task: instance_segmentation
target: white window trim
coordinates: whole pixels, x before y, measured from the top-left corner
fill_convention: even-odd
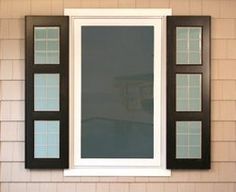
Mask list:
[[[154,26],[155,20],[161,25],[162,31],[154,32],[156,37],[158,34],[162,42],[161,41],[161,46],[155,48],[160,51],[158,56],[161,60],[159,58],[159,67],[154,67],[154,74],[160,74],[162,75],[161,79],[155,79],[159,76],[154,75],[154,82],[161,82],[154,91],[154,99],[156,94],[162,97],[159,99],[162,103],[159,102],[159,106],[162,105],[161,109],[154,105],[154,113],[161,118],[161,122],[154,119],[154,126],[160,125],[166,128],[166,81],[162,81],[166,78],[166,65],[162,65],[166,63],[165,57],[166,53],[166,16],[171,14],[171,9],[65,9],[64,14],[70,16],[70,94],[70,168],[64,171],[65,176],[171,176],[171,171],[166,169],[166,131],[164,128],[161,133],[158,133],[162,144],[157,145],[163,147],[157,150],[161,152],[161,159],[154,156],[155,161],[153,160],[145,160],[121,159],[114,159],[110,160],[104,159],[83,160],[76,154],[73,152],[78,151],[79,142],[74,137],[79,135],[78,127],[80,127],[81,118],[75,118],[73,116],[80,117],[81,115],[81,111],[76,109],[81,109],[81,90],[80,83],[76,84],[77,89],[75,89],[75,77],[81,76],[80,66],[73,65],[76,63],[81,62],[81,56],[77,54],[73,54],[73,50],[75,49],[80,51],[80,43],[74,43],[76,42],[80,42],[80,39],[75,39],[80,35],[74,35],[75,31],[80,34],[81,25],[91,24],[96,25],[94,21],[95,17],[98,21],[97,25],[106,24],[111,26],[111,21],[108,21],[107,18],[116,20],[115,25],[125,25],[122,19],[126,19],[127,23],[126,25],[150,25]],[[155,62],[155,57],[153,62],[158,64],[158,61]],[[138,18],[138,23],[135,24],[135,20],[137,21]],[[79,165],[75,163],[79,161]]]

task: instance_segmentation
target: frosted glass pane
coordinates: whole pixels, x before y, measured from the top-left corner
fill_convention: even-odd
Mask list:
[[[176,30],[176,62],[177,66],[179,64],[183,65],[184,64],[197,65],[201,64],[201,52],[202,36],[202,32],[201,27],[177,27]]]
[[[51,146],[47,148],[47,153],[48,151],[47,155],[47,158],[59,158],[59,147],[55,146]]]
[[[191,108],[188,106],[188,102],[185,102],[187,101],[182,99],[182,101],[180,98],[176,104],[177,111],[187,111]]]
[[[59,158],[59,148],[60,144],[59,143],[59,135],[60,125],[59,121],[49,121],[38,120],[34,121],[34,157],[37,158]]]
[[[60,52],[60,39],[59,35],[60,31],[59,27],[35,27],[34,30],[35,35],[34,36],[34,63],[37,64],[59,64],[60,60],[59,58]]]
[[[37,111],[59,111],[59,74],[35,74],[34,77],[34,110]]]
[[[180,145],[187,145],[188,143],[188,136],[184,134],[181,134],[177,135],[177,144]]]
[[[201,148],[199,147],[189,147],[189,156],[192,158],[196,158],[197,159],[201,158]]]
[[[178,75],[177,73],[178,83],[179,85],[180,83],[183,87],[184,88],[186,86],[188,86],[188,76],[186,75]]]
[[[35,49],[36,51],[44,51],[46,49],[46,41],[35,41]],[[38,52],[37,53],[38,53]],[[40,53],[40,52],[39,52]]]
[[[35,143],[34,154],[34,158],[48,158],[47,154],[47,150],[46,147],[38,145]]]
[[[178,52],[177,55],[177,60],[179,64],[183,64],[188,63],[188,52]]]
[[[46,39],[46,31],[44,27],[35,27],[34,30],[35,35],[35,39]]]
[[[189,55],[189,64],[202,64],[200,63],[201,57],[201,53],[199,52],[190,52]]]
[[[41,145],[42,146],[47,142],[46,137],[36,136],[35,139],[35,145]]]
[[[189,131],[187,130],[189,129],[187,124],[179,121],[178,124],[179,125],[177,130],[177,134],[184,134]]]
[[[177,93],[177,97],[180,98],[187,98],[188,97],[188,93],[187,93],[185,88],[179,88]]]
[[[190,40],[189,43],[189,49],[190,51],[194,51],[199,52],[201,44],[200,45],[199,40]]]
[[[183,39],[187,40],[188,38],[189,28],[187,27],[177,27],[176,31],[177,39]]]
[[[50,98],[57,98],[58,96],[58,88],[57,87],[53,87],[47,91],[47,96]]]
[[[201,107],[199,106],[201,106],[201,102],[200,99],[196,98],[192,98],[194,99],[190,99],[192,100],[188,102],[190,103],[187,105],[187,111],[201,111]]]
[[[200,146],[201,144],[201,140],[200,136],[196,134],[197,135],[189,135],[189,144],[191,145],[195,145]]]
[[[187,76],[189,83],[190,86],[194,87],[198,87],[201,83],[201,75],[199,74],[188,74],[190,75],[186,75],[185,80]]]
[[[46,52],[35,52],[35,56],[34,54],[35,58],[35,63],[39,63],[37,64],[42,63],[46,63]]]
[[[59,52],[47,52],[47,63],[50,64],[59,63]]]
[[[187,51],[188,49],[188,41],[186,40],[178,40],[177,49],[177,50],[182,51]]]
[[[200,98],[201,97],[201,93],[199,88],[197,87],[192,87],[194,88],[189,88],[189,97],[192,98]],[[186,91],[185,93],[186,97],[188,93]]]
[[[47,27],[47,34],[49,39],[59,39],[59,27]]]
[[[188,157],[188,148],[184,146],[177,146],[176,151],[176,157],[177,159],[184,158]]]
[[[44,121],[37,121],[37,126],[35,128],[35,132],[45,132],[46,131],[46,127],[44,125]]]
[[[48,138],[49,136],[50,140],[48,140],[48,144],[51,145],[59,145],[59,139],[58,135],[57,135],[54,133],[48,133]]]
[[[177,74],[176,77],[176,111],[201,111],[201,74]]]
[[[47,45],[48,47],[47,46],[48,50],[53,51],[58,51],[59,49],[59,42],[57,41],[49,41]]]
[[[201,39],[202,28],[200,27],[190,27],[189,30],[189,38],[192,39]]]
[[[197,158],[201,158],[201,132],[202,126],[201,121],[177,121],[176,124],[176,158],[179,159],[186,159]]]

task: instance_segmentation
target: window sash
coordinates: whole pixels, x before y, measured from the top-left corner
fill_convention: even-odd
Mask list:
[[[80,117],[82,112],[79,110],[75,112],[76,109],[81,109],[81,103],[77,104],[80,99],[78,99],[77,103],[72,102],[74,98],[80,98],[81,92],[81,85],[77,80],[74,71],[79,70],[74,67],[81,67],[73,65],[73,62],[81,60],[79,53],[75,58],[73,50],[77,48],[81,52],[79,43],[80,39],[79,35],[73,37],[77,31],[81,31],[81,25],[94,25],[94,19],[99,20],[99,25],[119,25],[117,26],[142,25],[153,26],[153,23],[158,22],[162,27],[160,31],[154,30],[157,32],[165,36],[166,31],[165,16],[171,14],[171,10],[164,10],[162,13],[159,9],[153,10],[147,10],[139,9],[135,11],[131,9],[127,10],[120,9],[120,10],[92,10],[69,10],[69,9],[64,12],[70,16],[70,29],[72,36],[71,35],[70,72],[70,80],[71,84],[70,95],[70,114],[75,114]],[[90,165],[95,165],[94,171],[96,167],[109,165],[113,166],[113,170],[118,166],[125,168],[130,167],[134,164],[133,169],[137,168],[137,165],[144,165],[144,159],[139,159],[134,163],[134,159],[122,159],[123,163],[119,158],[114,164],[114,159],[102,159],[99,163],[98,159],[92,160],[85,160],[83,166],[79,166],[84,159],[79,158],[78,151],[77,149],[77,156],[74,152],[77,145],[78,147],[78,139],[74,138],[79,135],[79,130],[81,119],[70,116],[70,136],[70,149],[71,159],[70,164],[72,169],[65,171],[65,175],[90,175],[83,172],[83,170],[88,170]],[[160,140],[162,144],[160,149],[161,155],[159,160],[153,163],[154,167],[147,160],[148,171],[149,173],[155,170],[165,170],[166,156],[166,147],[165,143],[166,133],[164,129],[159,134]],[[166,126],[165,113],[165,105],[166,95],[161,95],[161,101],[159,98],[159,103],[161,107],[161,111],[159,108],[159,116],[162,121],[158,124],[164,127]],[[158,37],[162,45],[155,49],[161,52],[162,57],[159,58],[161,63],[165,63],[165,38]],[[166,93],[166,84],[165,77],[162,76],[160,83],[159,92]],[[159,74],[165,75],[165,65],[159,70]],[[122,175],[128,175],[127,172],[122,170]],[[107,172],[100,175],[110,175],[112,174]],[[136,174],[132,173],[130,175],[139,175],[136,170]],[[154,120],[158,121],[156,114]],[[158,171],[153,174],[158,176]],[[72,89],[76,86],[78,89]],[[79,85],[75,85],[76,81]],[[72,127],[78,127],[74,129],[74,131]],[[124,17],[122,14],[124,10]],[[117,175],[120,174],[116,171]],[[169,170],[167,175],[170,174]],[[79,160],[80,164],[77,163]],[[145,13],[145,17],[143,13]],[[81,71],[79,71],[80,75]]]
[[[95,19],[75,19],[73,26],[74,26],[74,44],[74,48],[73,50],[77,53],[81,53],[81,27],[84,26],[154,26],[154,54],[154,63],[154,119],[153,117],[154,123],[153,129],[154,131],[154,141],[153,145],[154,149],[154,158],[150,159],[140,158],[130,159],[132,158],[121,158],[123,159],[115,158],[81,158],[80,154],[81,154],[81,101],[81,54],[74,54],[74,61],[73,65],[74,69],[74,80],[73,78],[74,86],[72,89],[74,89],[74,101],[72,105],[74,106],[74,110],[72,113],[74,116],[74,166],[86,166],[90,165],[97,166],[148,166],[160,166],[161,148],[162,143],[161,130],[157,127],[161,127],[161,111],[162,109],[158,106],[161,106],[161,80],[161,64],[162,60],[161,51],[162,47],[161,38],[161,29],[162,23],[161,19]]]

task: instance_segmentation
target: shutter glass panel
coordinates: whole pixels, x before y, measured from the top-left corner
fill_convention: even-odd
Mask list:
[[[59,74],[35,74],[34,77],[34,110],[37,111],[59,111]]]
[[[176,111],[201,111],[201,74],[176,74]]]
[[[176,158],[181,159],[193,158],[197,158],[200,159],[201,157],[201,121],[177,121],[176,124]]]
[[[189,65],[189,64],[193,65],[197,65],[201,64],[201,59],[202,35],[202,31],[201,27],[176,27],[176,64],[181,65],[179,64],[184,64]]]
[[[167,71],[168,77],[167,82],[168,86],[167,91],[168,102],[167,117],[167,167],[171,169],[206,169],[210,168],[210,17],[204,16],[170,16],[167,20],[168,35],[167,36]]]
[[[59,158],[59,121],[34,121],[34,157],[37,158]]]
[[[68,168],[68,81],[68,21],[68,17],[60,16],[26,16],[26,79],[26,108],[25,112],[26,122],[26,131],[25,135],[26,139],[25,145],[26,151],[26,168]]]
[[[59,31],[60,33],[59,27],[35,27],[34,30],[34,63],[37,64],[59,64],[59,53],[60,55],[59,42],[60,38],[59,37]]]

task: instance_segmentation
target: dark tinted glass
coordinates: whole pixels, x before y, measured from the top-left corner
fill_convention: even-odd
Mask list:
[[[152,26],[82,26],[82,123],[81,154],[82,158],[153,158],[153,41],[154,37],[153,32],[154,30]]]

